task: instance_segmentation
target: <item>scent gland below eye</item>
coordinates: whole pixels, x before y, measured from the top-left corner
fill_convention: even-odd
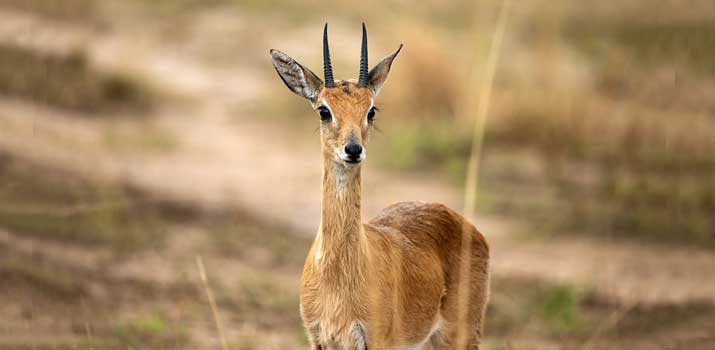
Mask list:
[[[331,120],[331,114],[328,108],[322,106],[318,108],[319,115],[322,122],[326,122]]]

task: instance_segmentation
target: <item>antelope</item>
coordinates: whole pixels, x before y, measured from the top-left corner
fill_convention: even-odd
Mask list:
[[[320,224],[315,238],[306,258],[301,279],[300,312],[312,350],[422,349],[430,346],[434,349],[478,349],[482,334],[484,314],[488,296],[489,274],[488,270],[489,248],[482,234],[461,215],[442,204],[418,202],[402,202],[391,205],[366,224],[361,222],[361,164],[365,159],[368,139],[376,120],[375,99],[388,76],[393,62],[403,45],[368,72],[367,34],[363,23],[359,76],[357,80],[334,80],[330,56],[326,23],[323,32],[324,81],[310,70],[282,52],[274,49],[270,50],[273,66],[287,87],[296,94],[308,100],[319,116],[322,159],[322,203]]]

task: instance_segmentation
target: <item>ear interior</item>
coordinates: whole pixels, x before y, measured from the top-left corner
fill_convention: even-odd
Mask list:
[[[374,67],[370,70],[368,78],[368,87],[372,89],[373,95],[377,96],[382,86],[386,80],[389,74],[391,67],[392,63],[396,57],[400,52],[403,46],[401,43],[400,47],[392,54],[386,57],[382,60]]]
[[[296,94],[307,99],[312,103],[315,103],[320,92],[323,86],[323,81],[319,78],[311,71],[300,64],[284,53],[278,50],[272,49],[270,51],[274,68],[287,87]]]

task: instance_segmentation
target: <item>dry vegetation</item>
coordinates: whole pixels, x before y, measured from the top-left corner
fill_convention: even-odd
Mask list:
[[[165,200],[151,199],[151,195],[109,184],[99,185],[77,174],[65,173],[6,156],[2,162],[3,192],[1,196],[0,276],[5,282],[0,290],[4,299],[17,302],[0,309],[0,317],[8,322],[0,331],[0,347],[107,348],[182,347],[198,343],[189,336],[213,339],[213,328],[202,291],[194,279],[193,253],[208,256],[209,277],[219,275],[221,270],[211,270],[215,265],[242,272],[234,277],[210,279],[221,311],[228,315],[227,324],[234,330],[253,325],[252,335],[231,337],[231,341],[250,339],[258,332],[274,332],[284,338],[283,344],[295,344],[298,340],[297,289],[282,276],[287,273],[295,277],[309,241],[291,235],[286,228],[259,221],[238,210],[212,212]],[[233,348],[249,349],[254,347],[236,344]],[[191,250],[183,251],[187,239]],[[46,335],[33,340],[34,333]],[[7,232],[23,232],[18,237]]]
[[[570,17],[567,13],[547,24],[555,27],[542,33],[546,38],[539,39],[533,29],[546,24],[538,18],[521,18],[511,29],[510,40],[523,40],[534,53],[513,52],[512,46],[501,64],[495,94],[494,108],[486,132],[485,160],[488,164],[501,164],[498,158],[505,153],[526,152],[536,158],[548,183],[539,185],[555,195],[554,201],[542,201],[541,208],[530,207],[528,211],[516,213],[535,216],[538,221],[556,210],[565,214],[550,221],[565,232],[574,232],[573,227],[588,227],[591,234],[603,237],[617,237],[712,246],[715,241],[715,191],[712,180],[715,169],[713,107],[712,27],[704,20],[650,21],[644,17],[637,21],[615,18]],[[407,83],[394,84],[397,90],[406,89],[420,97],[417,102],[391,106],[390,117],[383,122],[393,129],[388,137],[377,136],[377,142],[389,151],[380,153],[389,156],[383,163],[403,169],[433,170],[436,166],[453,179],[461,179],[470,148],[470,119],[457,116],[459,94],[473,93],[451,83],[455,76],[444,71],[445,60],[430,58],[449,50],[425,49],[418,44],[411,47],[416,57],[431,57],[426,60],[404,60]],[[553,60],[563,67],[548,63],[543,67],[525,68],[521,58],[509,58],[510,54]],[[497,187],[489,173],[503,173],[504,169],[486,166],[485,198],[500,195],[489,190]],[[518,208],[519,197],[506,197],[498,207]],[[457,92],[435,97],[432,87],[444,85]],[[528,169],[513,165],[511,171],[528,173]]]
[[[256,349],[261,347],[261,334],[280,335],[280,344],[303,344],[302,331],[298,315],[297,277],[309,240],[289,233],[287,228],[260,221],[239,211],[207,212],[178,203],[150,200],[141,192],[124,190],[120,200],[115,194],[105,198],[106,186],[97,186],[77,175],[58,172],[18,159],[4,157],[2,174],[5,191],[0,199],[5,209],[9,203],[18,204],[13,212],[3,211],[0,222],[3,228],[24,233],[23,237],[0,240],[0,276],[6,281],[0,295],[20,302],[14,308],[0,308],[0,317],[11,320],[6,329],[20,334],[0,332],[0,346],[50,346],[54,348],[179,348],[206,343],[194,337],[215,338],[207,303],[193,271],[192,257],[181,251],[182,241],[189,240],[194,252],[210,257],[208,274],[220,311],[232,331],[229,340],[231,349]],[[698,329],[712,325],[713,304],[705,303],[653,306],[624,305],[604,297],[587,288],[513,277],[496,276],[493,280],[491,301],[487,317],[488,344],[499,350],[504,341],[517,346],[530,339],[546,344],[576,345],[595,340],[614,349],[626,349],[631,339],[657,334],[677,323],[679,331],[696,324]],[[24,181],[32,175],[35,189],[30,196]],[[220,277],[224,268],[240,271],[235,277]],[[27,322],[27,329],[19,332],[13,322]],[[36,333],[47,334],[47,338],[22,340]],[[164,262],[146,257],[159,254],[171,260]],[[50,225],[57,215],[75,215]],[[234,333],[248,324],[252,327],[244,333]],[[204,238],[186,233],[187,226]],[[670,342],[665,336],[656,336],[657,341]],[[68,320],[62,317],[69,309],[72,315]],[[55,251],[61,247],[74,247],[62,252]],[[166,271],[165,263],[174,265]],[[283,274],[294,276],[287,281]]]
[[[0,93],[30,99],[39,103],[82,111],[95,113],[120,108],[147,109],[150,105],[151,95],[148,89],[138,81],[127,74],[115,72],[99,72],[92,68],[84,52],[75,52],[65,56],[49,53],[43,53],[10,44],[0,44]]]
[[[83,20],[96,18],[96,5],[94,1],[90,0],[3,0],[3,6],[46,16],[51,19],[72,20]]]
[[[158,243],[168,230],[163,223],[174,211],[178,215],[184,214],[182,208],[161,207],[148,198],[120,185],[104,183],[78,178],[69,174],[20,161],[4,156],[0,164],[1,169],[0,176],[3,186],[0,196],[3,204],[0,210],[0,221],[3,227],[10,230],[61,241],[85,244],[105,244],[119,250],[129,251],[138,247]]]

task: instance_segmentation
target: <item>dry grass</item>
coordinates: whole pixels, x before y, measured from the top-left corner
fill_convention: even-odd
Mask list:
[[[557,207],[545,197],[537,207],[531,206],[528,212],[513,212],[540,221],[551,212],[566,212],[551,223],[558,232],[588,232],[599,236],[711,245],[715,242],[715,223],[712,219],[715,193],[711,179],[715,170],[715,145],[711,136],[715,127],[710,116],[714,83],[707,61],[710,37],[690,32],[707,33],[707,26],[701,22],[653,23],[649,22],[587,22],[566,16],[554,19],[554,29],[543,34],[552,37],[535,41],[520,54],[546,58],[566,67],[580,65],[585,72],[575,76],[557,66],[546,66],[540,71],[551,72],[551,76],[522,77],[525,63],[515,64],[506,55],[502,75],[496,82],[494,108],[485,136],[486,158],[508,153],[527,152],[536,158],[544,170],[540,175],[548,181],[542,191],[556,193]],[[457,180],[467,167],[471,141],[468,122],[435,103],[432,108],[419,104],[403,103],[399,106],[389,106],[390,117],[380,120],[386,135],[377,135],[374,147],[387,150],[381,164],[401,170],[437,171]],[[391,89],[406,90],[418,96],[425,90],[448,83],[452,78],[429,66],[421,67],[422,79],[436,84],[392,84]],[[486,180],[482,200],[499,194],[488,191],[510,184],[492,175],[504,173],[504,169],[483,169]],[[523,29],[540,24],[528,21],[515,24],[514,37],[535,35]],[[498,207],[521,208],[519,196],[511,196]],[[442,50],[429,50],[431,55],[449,55],[448,42]],[[462,92],[466,97],[479,98],[472,93]],[[398,64],[409,65],[414,63],[405,59]],[[397,97],[408,94],[397,91]]]
[[[151,106],[152,94],[145,85],[129,75],[117,72],[104,72],[96,70],[83,52],[76,52],[66,56],[40,52],[10,44],[0,44],[0,93],[25,98],[38,103],[95,113],[127,108],[138,110],[145,110]]]
[[[501,48],[505,33],[510,9],[510,4],[509,0],[503,0],[493,37],[491,46],[487,57],[484,74],[479,75],[475,73],[469,85],[477,85],[472,81],[475,81],[481,76],[482,83],[479,90],[479,97],[476,109],[468,108],[473,104],[470,97],[473,95],[469,89],[463,94],[467,97],[461,104],[466,107],[461,108],[466,116],[474,115],[474,127],[470,155],[468,161],[465,184],[465,200],[463,214],[469,216],[473,215],[476,203],[477,188],[480,168],[479,164],[482,157],[482,150],[488,114],[490,110],[494,80],[501,52]]]
[[[216,304],[215,298],[212,290],[208,283],[208,279],[204,265],[203,260],[200,255],[197,255],[196,258],[197,267],[199,272],[200,279],[205,293],[210,306],[213,318],[219,338],[221,345],[221,350],[227,350],[228,348],[227,342],[223,325],[220,318],[218,308]]]
[[[97,244],[110,246],[118,251],[128,251],[143,247],[151,247],[161,243],[167,232],[167,218],[185,216],[188,212],[180,207],[154,200],[138,191],[118,185],[94,181],[14,158],[4,157],[0,161],[0,177],[2,181],[0,188],[0,224],[5,228],[25,234],[61,241],[66,241],[92,245]]]
[[[3,208],[14,208],[12,212],[5,211],[0,224],[9,234],[0,246],[0,277],[8,283],[0,287],[0,296],[16,300],[13,310],[0,309],[0,317],[7,326],[0,332],[0,347],[23,348],[90,348],[121,349],[150,347],[161,348],[182,348],[191,344],[204,348],[207,340],[214,339],[209,310],[220,311],[226,328],[221,342],[223,347],[250,349],[249,344],[257,342],[260,336],[244,332],[236,335],[235,330],[248,327],[274,338],[272,344],[296,344],[301,327],[297,314],[297,292],[295,283],[288,283],[275,272],[291,269],[291,277],[297,273],[295,259],[288,257],[256,261],[256,253],[270,257],[280,255],[271,240],[265,241],[259,237],[280,237],[292,250],[282,252],[289,256],[303,255],[307,242],[289,233],[289,229],[252,218],[241,224],[246,214],[239,211],[212,212],[151,200],[134,190],[127,190],[120,206],[109,209],[103,216],[118,217],[95,226],[87,226],[82,216],[76,212],[80,202],[89,220],[105,198],[102,193],[95,192],[95,183],[76,174],[62,173],[13,158],[4,157],[0,173],[4,184],[0,198]],[[223,269],[211,275],[210,306],[203,301],[201,287],[208,288],[207,271],[202,265],[201,278],[181,277],[185,263],[181,250],[185,244],[191,244],[191,251],[211,257],[207,267],[219,261]],[[17,330],[15,308],[34,319],[32,326]],[[147,278],[153,274],[166,276],[165,260],[171,262],[171,273],[179,276],[176,281]],[[188,231],[200,230],[200,240],[189,243],[180,233]],[[245,254],[226,255],[226,242],[245,250]],[[157,236],[155,223],[147,219],[155,210],[163,232]],[[37,223],[57,214],[61,216],[51,225],[36,227]],[[18,334],[11,341],[4,336],[4,330],[13,330]],[[42,338],[23,338],[27,331],[43,334]],[[233,272],[237,267],[243,273],[235,284],[227,282],[237,277]],[[124,188],[119,184],[103,184],[102,188]],[[20,211],[33,212],[33,217],[18,216]],[[141,264],[142,268],[136,272],[131,266]],[[56,251],[62,247],[71,247],[65,252]],[[37,181],[19,181],[30,178]],[[194,267],[190,276],[196,276]]]
[[[569,108],[547,106],[537,103],[516,109],[502,121],[490,136],[493,144],[539,150],[547,166],[546,176],[557,189],[564,200],[573,204],[568,208],[579,221],[566,221],[561,224],[586,226],[595,232],[621,237],[631,236],[659,241],[712,244],[715,236],[715,227],[709,213],[713,212],[715,189],[710,181],[715,167],[715,144],[709,135],[715,127],[706,117],[691,116],[675,121],[673,114],[663,114],[650,110],[641,111],[636,109],[618,115],[618,121],[604,112],[602,104],[585,102]]]
[[[647,307],[634,304],[623,304],[613,300],[605,299],[587,288],[567,285],[546,283],[542,281],[517,278],[494,278],[492,286],[491,300],[487,315],[487,334],[503,343],[519,342],[523,339],[551,339],[568,348],[580,349],[589,348],[628,348],[625,344],[619,346],[619,341],[652,337],[660,342],[673,343],[684,334],[676,335],[689,327],[697,334],[714,321],[707,315],[715,309],[712,304],[696,302],[680,305],[667,304]],[[669,330],[673,332],[672,336],[665,335]]]
[[[92,0],[3,0],[0,6],[13,8],[43,15],[53,19],[70,20],[74,21],[79,20],[86,20],[95,16],[97,11],[96,2]]]
[[[715,29],[715,25],[709,20],[636,21],[617,18],[604,21],[596,21],[583,18],[575,18],[564,26],[565,37],[575,46],[594,59],[602,59],[614,45],[639,61],[639,64],[652,68],[656,68],[662,64],[677,65],[711,77],[715,75],[715,39],[711,34]]]
[[[83,285],[74,278],[70,276],[59,274],[38,264],[31,265],[21,259],[14,257],[9,254],[9,247],[2,247],[5,256],[0,261],[0,277],[7,283],[16,286],[24,286],[29,289],[39,291],[45,298],[64,300],[70,300],[79,296],[86,292]]]

